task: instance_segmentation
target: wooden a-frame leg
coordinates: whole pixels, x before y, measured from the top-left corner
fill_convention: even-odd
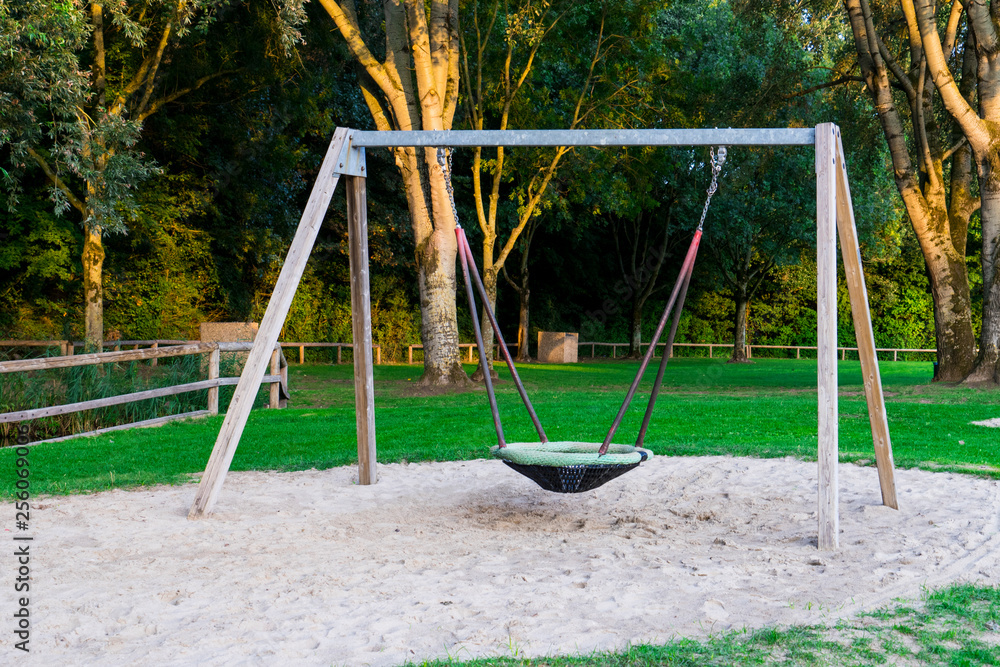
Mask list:
[[[898,510],[894,474],[893,457],[885,404],[867,294],[862,265],[841,137],[838,128],[836,135],[837,222],[857,341],[883,504]]]
[[[321,167],[298,228],[287,255],[227,412],[189,513],[189,518],[198,518],[211,513],[230,466],[272,353],[324,218],[339,177],[338,162],[348,138],[348,128],[338,128],[335,132]]]
[[[369,266],[367,232],[366,178],[351,176],[346,178],[347,192],[347,211],[349,239],[351,298],[356,415],[359,469],[358,484],[367,485],[376,483],[376,446],[374,414],[372,340],[370,304]]]
[[[815,138],[817,189],[817,299],[818,341],[818,547],[823,550],[833,550],[839,547],[838,415],[836,228],[835,124],[827,123],[816,126]]]

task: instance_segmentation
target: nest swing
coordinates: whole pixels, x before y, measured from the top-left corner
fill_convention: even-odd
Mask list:
[[[611,427],[602,443],[568,442],[550,442],[547,437],[517,372],[489,303],[465,233],[458,221],[451,178],[451,151],[440,147],[437,152],[437,159],[444,175],[456,222],[456,236],[473,326],[479,350],[485,349],[473,291],[473,279],[496,337],[499,348],[541,441],[537,443],[506,443],[500,419],[488,361],[481,353],[480,362],[498,441],[490,450],[492,456],[501,460],[510,468],[530,479],[546,490],[561,493],[577,493],[592,490],[636,468],[653,454],[642,446],[671,352],[711,199],[717,188],[717,179],[726,158],[726,147],[711,152],[712,178],[702,215],[668,302],[634,380]],[[612,440],[632,400],[672,311],[674,318],[635,445],[611,444]]]

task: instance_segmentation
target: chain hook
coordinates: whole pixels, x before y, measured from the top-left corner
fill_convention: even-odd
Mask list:
[[[721,172],[727,156],[727,148],[719,145],[718,149],[710,148],[710,152],[712,168],[712,179],[709,187],[707,191],[707,197],[697,230],[702,231],[712,197],[716,193],[718,185],[718,178]]]

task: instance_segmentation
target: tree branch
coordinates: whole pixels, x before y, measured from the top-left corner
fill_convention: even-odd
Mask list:
[[[824,83],[813,86],[807,89],[783,96],[783,99],[791,99],[803,96],[824,89],[838,86],[850,82],[858,82],[865,83],[863,77],[846,75]]]
[[[141,122],[158,111],[164,106],[198,89],[211,80],[240,71],[238,68],[233,70],[223,70],[203,77],[187,88],[182,89],[158,99],[150,104],[147,109],[137,116],[135,119]]]
[[[48,179],[66,195],[67,199],[74,208],[79,211],[85,220],[88,216],[87,209],[84,203],[76,197],[69,187],[58,175],[51,167],[45,159],[32,148],[28,147],[27,151],[29,154],[42,169]]]

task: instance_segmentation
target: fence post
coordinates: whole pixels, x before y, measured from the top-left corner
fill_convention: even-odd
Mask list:
[[[158,366],[158,358],[154,357],[151,361],[151,366],[154,367]],[[152,349],[158,349],[158,343],[154,342],[151,346]]]
[[[288,363],[279,347],[280,374],[281,382],[279,389],[283,387],[287,389],[288,383]],[[279,408],[283,409],[287,407],[287,399],[283,394],[279,401]]]
[[[279,407],[280,397],[280,384],[272,381],[269,386],[269,408],[276,409]],[[279,353],[280,347],[277,347],[272,351],[270,363],[270,375],[278,375],[280,371],[279,362]]]
[[[376,364],[381,365],[382,363],[381,348],[380,344],[375,346],[376,352]]]
[[[796,359],[800,359],[801,349],[800,347],[796,347]]]
[[[409,347],[408,345],[408,350],[407,361],[408,365],[412,365],[413,363],[413,347],[411,344]]]
[[[304,354],[305,346],[300,344],[299,349],[299,365],[304,364]]]
[[[220,348],[216,345],[214,349],[210,352],[208,367],[208,380],[220,378],[220,363],[221,353]],[[207,408],[212,416],[217,415],[219,410],[219,387],[208,388]]]
[[[709,357],[710,359],[713,358],[713,345],[711,344],[708,345],[709,351]]]
[[[893,353],[893,362],[898,361],[898,350],[894,350]]]
[[[342,345],[338,344],[336,348],[337,350],[337,360],[336,362],[338,365],[342,363]]]

